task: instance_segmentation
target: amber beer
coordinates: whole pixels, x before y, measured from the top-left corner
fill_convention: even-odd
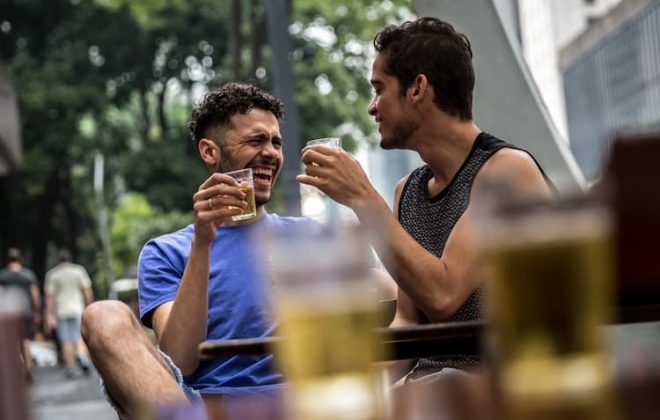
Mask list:
[[[247,182],[240,183],[239,187],[242,192],[246,194],[245,201],[247,202],[247,206],[242,214],[231,217],[233,221],[238,221],[252,218],[256,216],[256,212],[255,195],[254,186]]]
[[[280,238],[272,244],[275,281],[277,285],[275,307],[283,339],[276,349],[276,359],[290,387],[289,406],[294,420],[374,420],[382,418],[378,378],[373,362],[380,359],[380,348],[373,333],[378,321],[378,300],[369,276],[368,255],[355,238],[337,233],[315,235],[309,232],[299,232],[298,235]]]
[[[247,206],[243,213],[232,217],[232,221],[240,221],[256,217],[256,210],[255,195],[253,177],[253,173],[251,168],[247,168],[245,169],[224,173],[234,178],[239,185],[240,190],[246,194],[245,201],[247,202]]]
[[[352,419],[359,420],[375,420],[380,418],[378,396],[378,377],[373,364],[378,351],[372,330],[377,324],[376,304],[365,295],[362,300],[357,296],[345,297],[344,302],[329,303],[311,299],[305,305],[298,301],[284,299],[280,302],[281,332],[286,339],[282,341],[278,349],[280,364],[291,386],[292,397],[291,406],[295,419],[326,420]]]
[[[489,253],[493,278],[490,285],[490,306],[495,336],[500,380],[509,419],[611,419],[615,414],[611,389],[612,377],[601,327],[609,320],[612,297],[613,255],[607,215],[601,208],[590,207],[582,209],[566,209],[494,221],[497,225]]]

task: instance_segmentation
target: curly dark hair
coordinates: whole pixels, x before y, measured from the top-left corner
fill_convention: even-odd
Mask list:
[[[399,82],[402,94],[414,81],[417,75],[425,74],[435,93],[435,102],[440,109],[463,120],[472,120],[472,96],[475,83],[475,76],[472,64],[472,56],[471,44],[465,35],[456,31],[451,24],[434,17],[422,17],[414,21],[408,21],[398,26],[390,25],[380,30],[374,38],[374,46],[384,59],[385,72],[397,78]]]
[[[207,93],[197,107],[193,110],[191,120],[189,124],[189,130],[196,149],[201,138],[210,138],[216,141],[222,141],[218,138],[213,138],[216,129],[230,127],[230,118],[236,114],[246,114],[255,108],[270,112],[279,120],[284,114],[282,102],[272,95],[250,84],[229,83],[214,91]]]

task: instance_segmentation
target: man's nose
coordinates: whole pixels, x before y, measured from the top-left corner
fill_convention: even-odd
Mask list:
[[[374,98],[371,102],[368,107],[368,111],[369,115],[375,116],[377,112],[377,98]]]
[[[279,153],[272,142],[268,141],[266,143],[265,141],[261,151],[262,155],[271,159],[275,159],[277,158]]]

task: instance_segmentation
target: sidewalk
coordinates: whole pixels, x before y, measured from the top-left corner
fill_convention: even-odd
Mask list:
[[[32,401],[32,420],[69,420],[74,419],[117,420],[117,416],[100,391],[98,375],[93,369],[89,376],[84,376],[74,379],[65,379],[63,368],[59,367],[36,367],[34,373],[34,381],[29,390],[29,395]]]

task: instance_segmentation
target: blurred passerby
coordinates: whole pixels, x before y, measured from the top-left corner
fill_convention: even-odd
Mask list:
[[[45,289],[47,298],[46,317],[48,330],[56,329],[65,365],[65,376],[70,379],[79,375],[75,368],[76,356],[83,370],[87,373],[89,369],[89,359],[80,334],[80,321],[83,308],[93,301],[93,293],[91,287],[91,281],[86,269],[80,265],[72,263],[70,253],[66,250],[61,250],[58,255],[59,263],[46,273]]]
[[[34,334],[35,326],[39,324],[41,319],[41,302],[37,278],[33,271],[27,268],[22,265],[22,256],[20,250],[16,248],[10,248],[8,251],[8,260],[6,268],[0,270],[0,292],[4,289],[11,287],[16,287],[24,293],[27,302],[29,302],[30,308],[26,315],[26,324],[23,338],[20,344],[20,350],[25,369],[26,379],[31,382],[32,361],[29,344],[29,341]]]

